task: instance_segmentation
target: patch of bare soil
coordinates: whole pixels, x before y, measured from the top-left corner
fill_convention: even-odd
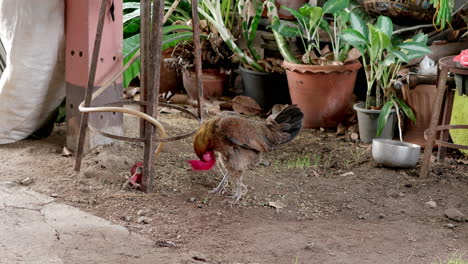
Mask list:
[[[220,171],[192,172],[186,161],[196,158],[192,150],[191,138],[167,144],[156,163],[155,193],[147,194],[122,189],[134,163],[142,160],[143,150],[142,145],[119,142],[93,150],[85,156],[81,173],[73,172],[74,158],[60,155],[65,141],[65,126],[57,126],[51,138],[37,141],[25,140],[14,144],[0,146],[0,181],[19,181],[27,177],[33,178],[30,188],[55,197],[63,202],[105,218],[152,239],[155,247],[167,247],[172,249],[175,256],[181,252],[192,254],[194,263],[435,263],[438,258],[443,259],[457,252],[461,254],[468,253],[468,223],[449,220],[443,215],[446,209],[455,208],[468,216],[468,170],[466,165],[453,163],[435,165],[431,176],[426,179],[417,178],[419,167],[407,170],[396,170],[379,167],[372,159],[369,146],[349,142],[343,137],[336,137],[334,131],[304,130],[296,140],[264,156],[264,161],[244,178],[249,191],[239,204],[231,204],[230,191],[224,196],[216,196],[206,193],[220,181]],[[163,114],[162,118],[170,135],[180,135],[197,127],[197,122],[178,114]],[[137,135],[137,119],[130,117],[126,119],[126,135]]]

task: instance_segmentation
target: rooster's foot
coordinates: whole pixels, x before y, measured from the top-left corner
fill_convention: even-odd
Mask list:
[[[216,188],[215,188],[208,192],[210,193],[218,195],[221,195],[225,193],[225,188],[228,184],[229,174],[227,173],[225,173],[223,178]]]
[[[236,203],[240,200],[242,196],[248,193],[248,189],[246,185],[242,183],[242,177],[240,177],[237,181],[237,186],[236,191],[232,197],[234,198],[234,202]]]

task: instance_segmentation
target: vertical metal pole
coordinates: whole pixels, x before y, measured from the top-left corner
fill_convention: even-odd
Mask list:
[[[203,118],[203,103],[204,99],[203,94],[202,71],[201,49],[200,38],[200,31],[198,11],[198,0],[192,0],[192,14],[193,40],[195,51],[195,61],[196,83],[198,94],[197,103],[198,101],[198,114],[201,121]]]
[[[140,87],[141,101],[147,102],[147,96],[146,96],[149,85],[148,70],[148,64],[150,53],[150,48],[149,50],[150,42],[150,38],[151,4],[151,0],[140,0],[140,48],[141,52],[140,61]],[[140,119],[140,137],[145,137],[145,120]],[[146,105],[140,105],[140,111],[146,113]]]
[[[151,33],[151,45],[150,56],[147,62],[146,66],[150,66],[148,70],[147,69],[148,77],[147,102],[146,113],[154,117],[157,117],[158,100],[160,81],[160,72],[162,52],[162,33],[164,10],[164,0],[155,0],[153,4],[153,20]],[[145,125],[145,137],[144,162],[142,186],[144,192],[153,192],[154,170],[154,161],[155,139],[156,137],[154,128],[151,124],[147,123]]]
[[[99,54],[101,43],[104,23],[106,11],[108,0],[102,0],[99,15],[97,26],[96,35],[94,43],[94,47],[92,57],[87,86],[85,93],[85,97],[84,106],[89,108],[91,101],[95,79]],[[82,113],[81,118],[79,134],[76,150],[75,170],[80,172],[81,166],[81,162],[84,149],[84,144],[86,135],[86,131],[89,119],[89,113]]]

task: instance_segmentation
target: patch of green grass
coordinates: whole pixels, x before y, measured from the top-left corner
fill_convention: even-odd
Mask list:
[[[434,263],[436,264],[468,264],[468,259],[466,258],[462,255],[454,254],[454,255],[450,257],[446,260],[444,260],[438,259],[438,261]]]
[[[287,168],[290,169],[292,168],[297,169],[306,169],[310,167],[311,166],[310,159],[308,156],[298,156],[300,157],[293,158],[287,161]]]

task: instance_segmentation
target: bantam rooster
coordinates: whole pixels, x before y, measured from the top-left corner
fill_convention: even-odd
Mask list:
[[[289,142],[297,136],[302,127],[303,112],[295,105],[291,105],[286,107],[275,116],[271,116],[265,121],[260,121],[250,120],[234,113],[229,113],[225,112],[209,120],[205,121],[195,134],[194,143],[194,149],[196,154],[200,160],[190,160],[189,162],[194,170],[209,170],[215,165],[216,161],[215,152],[221,153],[221,161],[223,178],[217,187],[210,193],[223,194],[229,178],[231,176],[237,180],[236,190],[234,196],[235,202],[239,201],[242,196],[247,193],[247,188],[243,183],[243,176],[246,170],[259,162],[261,153],[270,151],[285,143]]]

